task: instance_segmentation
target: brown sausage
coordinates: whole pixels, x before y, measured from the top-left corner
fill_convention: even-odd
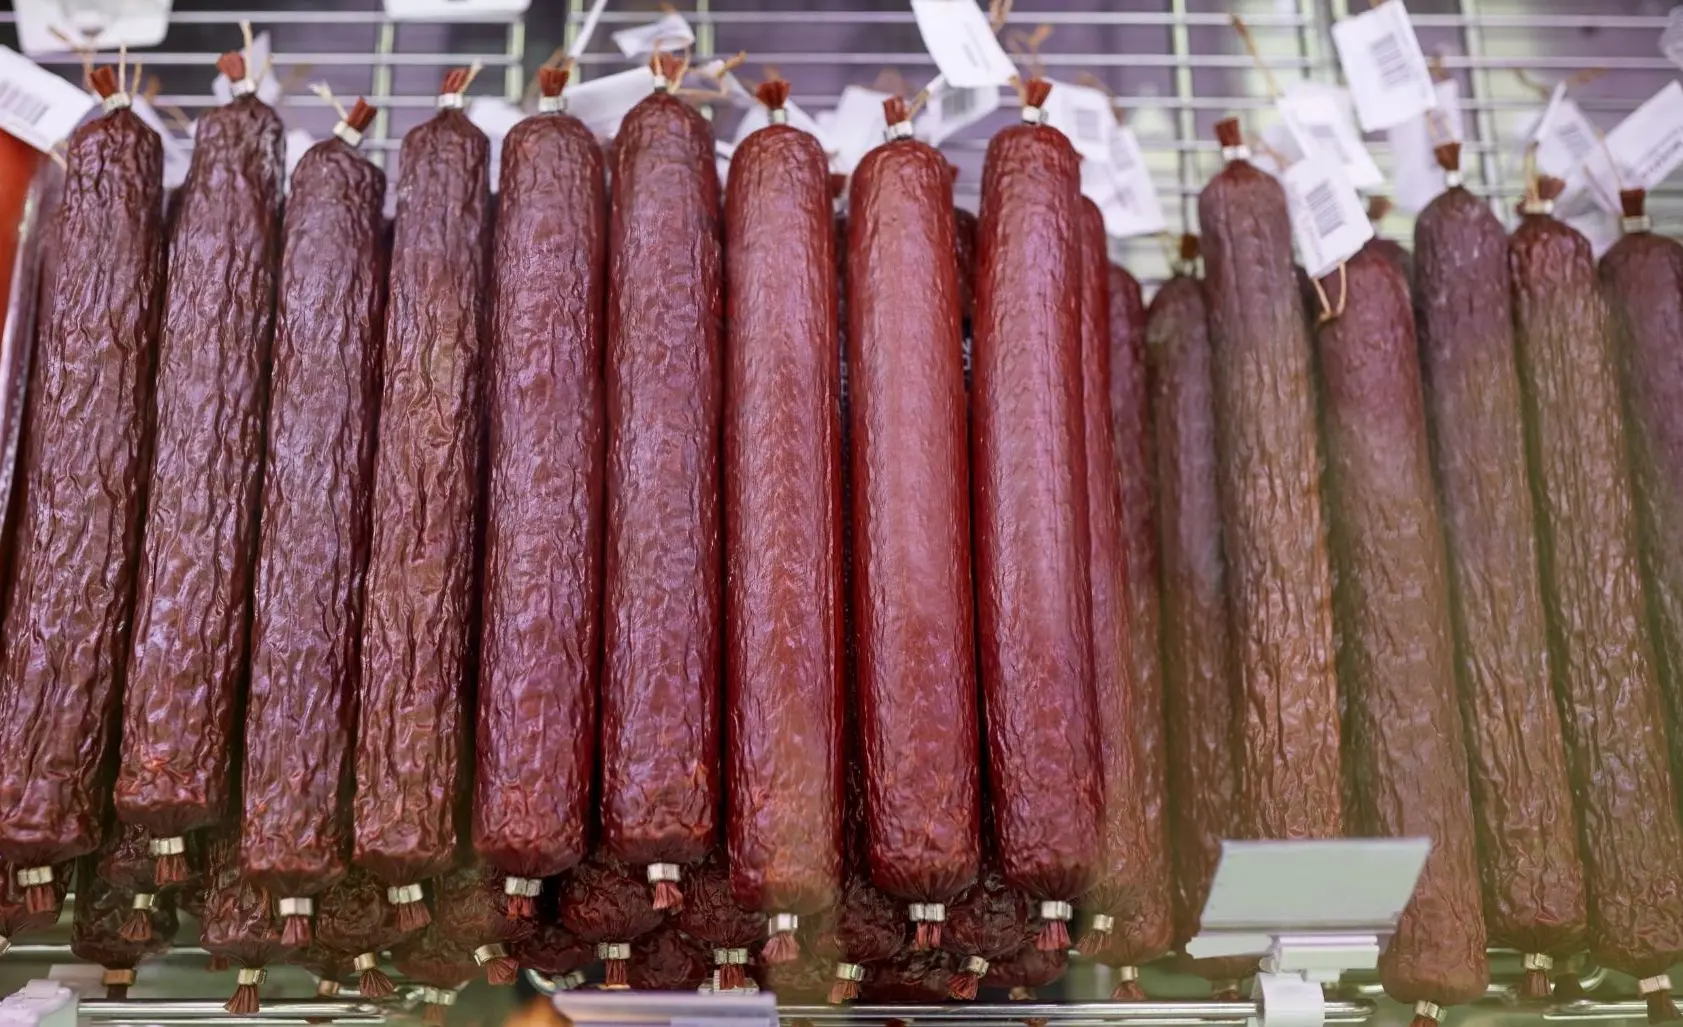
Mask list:
[[[172,233],[155,387],[155,442],[125,693],[120,765],[115,787],[117,816],[152,831],[160,886],[185,878],[184,834],[220,822],[225,816],[237,742],[238,687],[245,672],[251,593],[257,550],[257,524],[277,272],[281,251],[281,203],[284,172],[284,128],[276,112],[258,98],[241,56],[231,52],[217,62],[237,91],[234,100],[201,118]]]
[[[207,862],[201,944],[212,956],[240,966],[236,991],[223,1008],[235,1016],[249,1016],[259,1011],[259,989],[267,965],[287,962],[302,950],[284,940],[283,929],[269,895],[246,880],[240,870],[238,830],[228,830],[211,838]]]
[[[427,1027],[445,1027],[450,1010],[462,989],[480,975],[469,948],[435,928],[430,926],[393,953],[393,965],[406,977],[421,985],[415,997],[423,1004],[422,1023]]]
[[[1578,952],[1586,929],[1586,900],[1559,709],[1552,694],[1534,505],[1527,467],[1505,230],[1486,201],[1459,185],[1459,144],[1448,144],[1437,151],[1454,184],[1420,212],[1415,233],[1418,283],[1414,306],[1441,515],[1445,533],[1474,821],[1478,834],[1485,920],[1491,943],[1519,949],[1527,966],[1521,997],[1548,998],[1551,960]]]
[[[390,270],[373,506],[374,531],[366,587],[353,805],[354,860],[384,882],[406,931],[426,924],[420,881],[447,871],[455,863],[456,818],[465,726],[463,706],[473,632],[475,548],[482,419],[480,406],[485,244],[488,222],[488,139],[467,118],[460,104],[470,73],[459,69],[445,75],[438,115],[410,131],[403,140]]]
[[[1068,949],[1069,904],[1097,881],[1103,847],[1101,757],[1095,710],[1091,617],[1086,449],[1084,437],[1079,289],[1080,260],[1078,158],[1063,133],[1038,122],[1050,84],[1036,79],[1025,87],[1024,123],[1000,131],[990,142],[985,165],[979,230],[973,368],[973,455],[978,632],[995,845],[1006,880],[1040,902],[1042,948]]]
[[[615,141],[608,249],[606,556],[603,604],[601,811],[603,849],[614,860],[645,867],[659,910],[680,904],[679,865],[702,859],[714,844],[721,793],[717,685],[721,663],[719,461],[722,408],[722,291],[719,190],[711,126],[697,110],[673,94],[681,64],[670,55],[659,55],[658,89],[626,114]]]
[[[766,936],[766,918],[756,910],[739,905],[734,895],[729,868],[722,854],[716,853],[688,876],[683,905],[673,921],[678,928],[712,947],[712,954],[716,966],[715,991],[737,990],[744,986],[751,947]]]
[[[396,990],[391,980],[379,967],[380,954],[404,941],[407,932],[398,926],[397,912],[386,900],[384,887],[368,871],[352,867],[340,881],[322,893],[317,903],[314,938],[317,945],[328,947],[347,957],[352,970],[358,974],[358,990],[363,999],[379,999],[390,995]]]
[[[605,963],[607,984],[620,987],[626,983],[631,941],[659,927],[664,919],[662,911],[653,908],[650,891],[631,876],[627,868],[607,857],[596,855],[574,868],[565,878],[560,897],[560,918],[563,925],[581,940],[595,945],[597,957]]]
[[[798,957],[798,918],[833,906],[840,885],[843,780],[840,435],[838,419],[837,288],[827,159],[815,136],[784,123],[789,82],[772,79],[758,89],[773,122],[748,136],[736,149],[724,201],[729,332],[726,348],[724,450],[726,591],[726,821],[733,886],[741,904],[768,914],[765,960],[784,963]]]
[[[1347,296],[1342,312],[1317,331],[1332,554],[1337,568],[1335,598],[1339,645],[1339,675],[1345,703],[1345,771],[1350,783],[1349,828],[1364,837],[1430,837],[1432,848],[1413,895],[1379,960],[1380,979],[1391,998],[1415,1005],[1415,1027],[1441,1020],[1443,1006],[1469,1002],[1483,995],[1489,975],[1460,710],[1458,706],[1445,555],[1438,519],[1408,282],[1378,250],[1361,250],[1322,284]]]
[[[489,473],[473,832],[479,856],[509,876],[512,914],[530,917],[542,878],[567,871],[586,855],[591,811],[600,628],[604,412],[601,385],[605,286],[606,187],[600,148],[582,122],[558,109],[566,72],[547,68],[539,73],[546,110],[514,126],[503,143],[498,215],[493,243],[488,376]]]
[[[509,904],[517,897],[507,894],[502,874],[487,865],[469,864],[434,881],[434,924],[437,930],[468,948],[477,964],[484,968],[486,981],[493,985],[511,985],[517,976],[518,964],[508,955],[508,944],[531,933],[536,927],[530,917],[511,917],[508,912]]]
[[[348,865],[348,804],[341,798],[352,755],[364,577],[368,560],[381,333],[386,299],[382,212],[387,177],[355,148],[376,112],[360,100],[333,137],[309,149],[292,174],[286,205],[255,597],[253,603],[251,668],[246,710],[241,863],[251,880],[277,898],[290,944],[307,945],[315,896],[341,879]]]
[[[846,333],[851,464],[852,604],[857,651],[858,727],[865,781],[869,871],[878,888],[911,903],[921,945],[937,945],[943,904],[975,880],[980,866],[980,793],[967,461],[960,300],[954,249],[950,177],[939,151],[913,139],[904,103],[894,98],[884,104],[893,139],[867,153],[851,180],[847,250],[848,329]]]
[[[1339,711],[1333,648],[1330,570],[1320,490],[1321,469],[1308,332],[1292,262],[1290,221],[1282,188],[1271,176],[1248,163],[1236,120],[1226,119],[1216,127],[1229,163],[1199,195],[1216,410],[1218,470],[1228,568],[1228,595],[1238,680],[1238,837],[1267,839],[1330,838],[1342,836]]]
[[[123,1000],[135,981],[137,965],[144,959],[168,950],[178,927],[174,905],[169,899],[139,911],[134,904],[135,893],[110,884],[96,872],[93,856],[87,856],[77,867],[77,889],[70,943],[71,953],[78,959],[98,964],[104,969],[102,981],[108,999]],[[145,937],[135,938],[130,926],[137,911],[146,921]]]
[[[71,137],[57,239],[57,283],[28,390],[19,478],[23,498],[14,550],[0,677],[0,849],[34,914],[57,910],[54,866],[97,847],[106,800],[101,792],[128,648],[148,457],[152,378],[165,261],[162,243],[162,150],[157,135],[134,114],[111,69],[99,68],[91,77],[109,112],[81,126]]]
[[[1550,630],[1550,648],[1577,805],[1589,900],[1589,949],[1601,964],[1638,978],[1652,1022],[1679,1018],[1665,971],[1683,955],[1683,868],[1675,856],[1683,847],[1665,738],[1664,712],[1646,623],[1634,502],[1614,347],[1588,241],[1549,214],[1562,183],[1545,178],[1531,193],[1509,245],[1517,343],[1532,479],[1539,512],[1541,565]]]

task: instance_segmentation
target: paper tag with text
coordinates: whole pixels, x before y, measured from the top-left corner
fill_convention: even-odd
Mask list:
[[[1000,97],[998,88],[992,85],[973,88],[955,88],[941,79],[932,85],[929,99],[917,116],[915,128],[918,137],[936,146],[963,130],[983,120],[1000,108]]]
[[[1555,86],[1548,102],[1540,113],[1523,124],[1520,135],[1525,142],[1521,152],[1532,143],[1536,143],[1536,163],[1540,172],[1562,179],[1566,184],[1562,199],[1570,198],[1582,188],[1585,180],[1581,167],[1599,147],[1596,129],[1576,103],[1566,96],[1566,85],[1563,81]]]
[[[1285,96],[1277,100],[1277,107],[1302,153],[1307,157],[1322,156],[1339,164],[1350,184],[1359,189],[1376,188],[1384,182],[1383,176],[1357,133],[1349,112],[1347,96],[1343,90],[1306,83],[1297,83],[1289,88]]]
[[[620,30],[612,33],[612,40],[625,57],[634,59],[651,55],[658,49],[663,52],[674,52],[694,45],[695,37],[691,27],[681,14],[672,11],[653,23]]]
[[[1106,162],[1110,161],[1112,132],[1115,126],[1115,116],[1109,96],[1099,89],[1059,81],[1054,83],[1046,103],[1047,123],[1063,132],[1080,155],[1085,159]]]
[[[1438,145],[1463,139],[1464,133],[1458,81],[1448,80],[1435,84],[1438,102],[1436,107],[1387,130],[1392,153],[1394,196],[1399,208],[1410,213],[1418,213],[1445,188],[1443,170],[1437,162],[1434,151]]]
[[[882,104],[891,95],[857,86],[847,86],[842,92],[835,110],[829,114],[827,133],[835,149],[831,162],[831,171],[850,175],[867,152],[883,141],[886,125]]]
[[[1388,0],[1376,7],[1342,19],[1332,26],[1332,35],[1362,130],[1368,132],[1389,128],[1414,118],[1437,102],[1431,74],[1402,0]]]
[[[1017,73],[1015,66],[995,36],[985,13],[974,0],[911,0],[912,10],[925,46],[948,85],[961,88],[1007,85]]]
[[[1137,137],[1128,127],[1116,126],[1111,136],[1110,159],[1106,162],[1112,187],[1110,203],[1099,203],[1105,216],[1107,235],[1121,237],[1155,234],[1166,230],[1167,225],[1163,210]]]
[[[45,153],[68,137],[83,117],[97,102],[95,98],[59,76],[43,69],[27,58],[7,47],[0,46],[0,128]]]
[[[653,77],[646,68],[639,67],[602,77],[569,84],[565,94],[569,111],[598,135],[611,136],[617,133],[620,122],[629,110],[653,91]]]
[[[1294,163],[1282,176],[1293,225],[1293,234],[1303,266],[1312,277],[1321,277],[1354,255],[1374,234],[1360,197],[1340,167],[1330,160],[1312,156]]]
[[[1611,214],[1621,212],[1618,193],[1621,188],[1652,190],[1683,162],[1683,85],[1673,80],[1605,135],[1605,147],[1599,146],[1586,158],[1583,169],[1586,182],[1599,205]],[[1609,153],[1616,165],[1609,161]]]
[[[274,106],[279,102],[282,92],[271,61],[271,41],[268,31],[255,34],[250,50],[241,52],[246,62],[246,74],[256,79],[257,95],[264,103]],[[212,83],[212,92],[219,104],[228,104],[233,98],[231,84],[225,75],[218,73]]]
[[[130,104],[136,115],[156,132],[160,140],[163,156],[163,168],[162,181],[165,189],[172,189],[185,182],[191,163],[192,149],[183,142],[167,127],[157,111],[144,97],[134,96]]]

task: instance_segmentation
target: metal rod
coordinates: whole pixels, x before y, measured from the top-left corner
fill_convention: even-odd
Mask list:
[[[133,1020],[156,1022],[163,1020],[228,1020],[229,1015],[221,1000],[130,999],[122,1000],[84,999],[78,1005],[78,1019],[102,1021]],[[308,1001],[265,1001],[259,1011],[246,1018],[236,1018],[238,1022],[356,1017],[377,1022],[384,1019],[385,1011],[383,1007],[370,1003],[345,1001],[312,1000]]]

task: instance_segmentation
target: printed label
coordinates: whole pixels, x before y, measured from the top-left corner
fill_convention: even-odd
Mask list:
[[[1308,83],[1295,83],[1277,103],[1277,108],[1304,157],[1321,157],[1339,164],[1350,184],[1359,189],[1376,188],[1384,182],[1383,176],[1356,131],[1350,115],[1348,94],[1344,90]]]
[[[929,100],[917,116],[915,128],[917,136],[933,145],[938,145],[967,128],[982,121],[1000,108],[999,89],[992,85],[973,88],[956,88],[948,84],[943,77],[931,82]]]
[[[831,171],[850,175],[867,152],[883,140],[887,125],[881,104],[889,98],[889,94],[856,86],[847,86],[842,92],[836,108],[831,114],[826,131],[834,148]]]
[[[1339,166],[1325,158],[1312,156],[1296,162],[1282,175],[1293,224],[1293,233],[1302,263],[1311,277],[1320,277],[1357,252],[1374,233],[1358,194]]]
[[[1332,25],[1332,35],[1363,132],[1393,127],[1417,116],[1437,103],[1430,72],[1402,0],[1388,0],[1377,7],[1343,19]]]
[[[1015,66],[997,40],[984,12],[973,0],[911,0],[912,9],[925,46],[948,85],[958,88],[996,87],[1007,85],[1017,73]]]
[[[1112,189],[1110,201],[1098,204],[1105,217],[1107,235],[1121,238],[1153,234],[1167,230],[1167,223],[1142,150],[1135,134],[1129,128],[1117,126],[1111,136],[1110,159],[1107,163]]]
[[[1111,145],[1115,119],[1109,96],[1100,90],[1059,81],[1054,83],[1046,104],[1047,122],[1066,135],[1076,150],[1084,159],[1107,162],[1111,159]]]
[[[1606,134],[1605,147],[1597,145],[1586,158],[1583,168],[1584,178],[1597,202],[1606,211],[1617,214],[1621,209],[1617,195],[1621,188],[1652,190],[1683,162],[1683,85],[1673,80]]]
[[[45,153],[68,137],[87,112],[96,105],[95,98],[8,47],[0,46],[0,128]]]
[[[1445,188],[1443,171],[1437,162],[1434,151],[1437,146],[1464,138],[1458,83],[1452,79],[1435,84],[1438,102],[1436,107],[1387,130],[1393,158],[1393,179],[1396,204],[1404,211],[1417,214]]]

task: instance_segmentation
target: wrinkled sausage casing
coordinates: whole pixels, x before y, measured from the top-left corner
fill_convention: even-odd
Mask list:
[[[980,793],[961,316],[949,174],[940,152],[920,142],[901,139],[868,152],[851,179],[847,244],[847,350],[852,538],[852,611],[857,658],[858,732],[865,777],[869,872],[876,885],[896,897],[919,902],[944,902],[974,881],[980,867]]]
[[[996,847],[1006,880],[1040,900],[1073,901],[1096,881],[1103,849],[1101,757],[1094,707],[1086,453],[1083,416],[1079,282],[1080,260],[1078,158],[1061,131],[1021,123],[995,134],[986,157],[979,231],[973,359],[973,459],[979,647]]]
[[[294,169],[286,205],[272,376],[246,718],[241,859],[244,871],[278,898],[311,896],[331,886],[347,869],[348,809],[342,798],[352,752],[364,582],[368,557],[386,265],[381,239],[385,173],[353,148],[335,137],[311,147]]]
[[[1430,462],[1413,318],[1407,281],[1383,253],[1363,250],[1344,265],[1348,298],[1344,312],[1317,330],[1332,547],[1336,567],[1335,614],[1338,618],[1339,672],[1346,702],[1345,769],[1350,783],[1348,825],[1363,836],[1428,837],[1433,842],[1425,869],[1378,963],[1386,994],[1403,1002],[1465,1003],[1483,995],[1489,976],[1461,717],[1457,700],[1446,566]]]
[[[606,526],[601,704],[602,843],[608,855],[631,864],[696,862],[714,845],[721,786],[717,689],[721,661],[720,442],[722,410],[722,274],[719,191],[711,128],[699,112],[678,98],[658,91],[629,111],[615,140],[609,232],[608,326],[605,383],[607,401]]]
[[[177,931],[178,921],[173,903],[167,899],[160,900],[148,914],[149,935],[144,941],[132,941],[123,936],[123,926],[133,912],[133,891],[112,885],[98,876],[90,858],[77,866],[77,893],[74,908],[70,945],[72,954],[79,959],[94,962],[108,970],[132,970],[145,958],[168,950]]]
[[[843,729],[840,449],[836,272],[827,160],[812,134],[780,123],[754,132],[737,148],[725,197],[729,333],[726,357],[725,475],[727,836],[732,878],[738,902],[767,913],[813,914],[835,903],[841,872]]]
[[[1145,314],[1137,281],[1122,268],[1109,265],[1102,213],[1091,200],[1083,199],[1081,288],[1083,388],[1086,431],[1095,700],[1103,762],[1104,853],[1099,884],[1078,903],[1088,912],[1116,920],[1110,932],[1093,929],[1083,941],[1102,962],[1135,967],[1164,953],[1172,942],[1172,909],[1163,794],[1165,769],[1158,631],[1158,568],[1145,353]]]
[[[366,589],[353,812],[356,862],[391,886],[410,885],[452,866],[463,729],[462,706],[472,632],[475,517],[479,483],[482,296],[488,199],[488,140],[459,110],[449,108],[404,137],[391,258],[373,508],[373,540]]]
[[[1528,450],[1539,516],[1541,562],[1556,690],[1562,701],[1564,733],[1577,802],[1589,900],[1589,948],[1597,961],[1641,979],[1661,973],[1683,955],[1683,867],[1675,857],[1683,843],[1676,812],[1653,649],[1647,633],[1634,508],[1616,364],[1590,246],[1581,234],[1548,215],[1527,214],[1510,240],[1509,254]]]
[[[169,267],[156,374],[155,442],[125,693],[121,756],[115,791],[117,815],[166,839],[219,822],[226,811],[232,768],[239,684],[245,671],[251,590],[257,551],[257,523],[276,280],[280,256],[284,127],[274,110],[253,96],[244,96],[208,114],[198,122],[192,161],[170,237]]]
[[[1233,727],[1235,675],[1229,626],[1216,464],[1215,413],[1206,302],[1201,281],[1179,273],[1160,287],[1147,312],[1146,348],[1149,364],[1160,538],[1163,679],[1168,789],[1173,798],[1169,823],[1174,848],[1174,941],[1180,948],[1197,935],[1224,839],[1232,836],[1236,794]],[[1256,958],[1186,960],[1186,969],[1213,980],[1241,977],[1255,969]]]
[[[1213,361],[1219,482],[1228,562],[1227,583],[1239,701],[1237,717],[1239,803],[1236,836],[1268,839],[1331,838],[1342,836],[1338,695],[1334,665],[1330,570],[1320,489],[1321,468],[1308,331],[1292,261],[1291,227],[1283,191],[1277,181],[1245,160],[1234,160],[1199,195]]]
[[[1451,188],[1433,200],[1418,218],[1415,237],[1418,283],[1415,311],[1425,396],[1447,553],[1473,809],[1478,838],[1486,923],[1491,942],[1529,953],[1564,956],[1579,949],[1586,929],[1586,898],[1559,714],[1552,692],[1533,500],[1527,471],[1505,231],[1486,201],[1463,188]]]
[[[474,843],[481,856],[505,873],[531,879],[557,874],[576,864],[586,854],[594,763],[600,608],[604,429],[602,365],[606,199],[601,151],[582,122],[559,112],[522,120],[503,142],[498,218],[493,245],[490,351],[488,358],[489,482],[480,674]]]
[[[41,867],[93,850],[99,842],[105,801],[99,786],[127,657],[148,452],[152,378],[165,260],[162,241],[162,149],[157,136],[131,110],[123,108],[80,127],[71,137],[57,237],[58,282],[33,363],[19,476],[23,493],[4,628],[5,657],[0,667],[0,748],[6,770],[0,777],[0,854],[23,870]]]
[[[1660,678],[1669,716],[1673,774],[1683,768],[1683,651],[1683,244],[1646,229],[1629,230],[1600,260],[1600,279],[1613,316],[1629,415],[1637,507]]]

